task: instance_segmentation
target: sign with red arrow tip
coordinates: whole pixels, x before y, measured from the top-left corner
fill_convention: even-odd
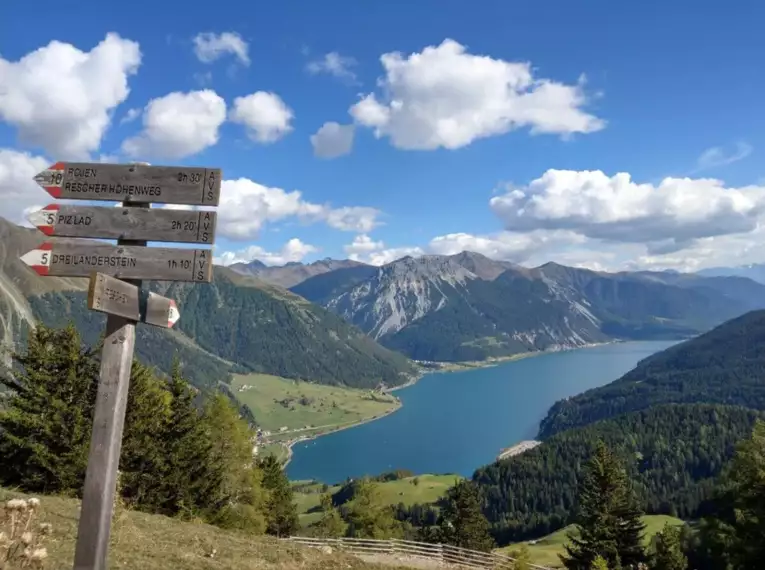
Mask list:
[[[191,167],[153,166],[141,164],[120,164],[57,162],[35,176],[34,180],[53,197],[61,199],[136,202],[219,206],[222,170]]]
[[[217,217],[217,212],[167,209],[155,209],[128,207],[75,206],[52,204],[40,210],[33,212],[28,216],[28,220],[43,233],[49,236],[141,240],[157,242],[171,242],[209,244],[213,244]]]

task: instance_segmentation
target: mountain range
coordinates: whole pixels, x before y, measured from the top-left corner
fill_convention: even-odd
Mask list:
[[[350,260],[336,260],[327,258],[307,264],[296,262],[289,262],[282,266],[269,266],[258,260],[254,260],[247,263],[235,263],[227,267],[232,270],[243,275],[253,276],[272,284],[287,288],[295,286],[311,277],[346,268],[361,267],[369,267],[362,263]]]
[[[750,264],[731,267],[717,267],[700,270],[698,274],[705,276],[732,276],[745,277],[751,279],[760,283],[765,284],[765,264]]]
[[[531,351],[571,348],[617,339],[667,339],[693,336],[742,313],[765,306],[765,286],[743,277],[710,277],[672,272],[635,272],[607,273],[569,267],[550,262],[534,269],[490,259],[477,253],[464,252],[450,256],[406,257],[378,268],[359,266],[343,268],[314,276],[293,287],[292,291],[335,312],[383,344],[414,359],[428,361],[467,361],[506,356]]]
[[[752,309],[765,308],[765,286],[746,278],[663,272],[604,273],[550,263],[530,269],[467,251],[452,256],[405,257],[378,268],[349,260],[322,260],[307,265],[296,263],[270,268],[259,262],[215,268],[212,284],[148,283],[149,288],[176,299],[182,316],[172,331],[139,326],[137,356],[163,371],[169,370],[174,355],[179,355],[191,380],[201,387],[228,381],[232,372],[254,372],[352,387],[405,384],[419,369],[412,361],[476,361],[534,351],[563,349],[622,339],[666,339],[693,336]],[[57,326],[74,321],[87,343],[96,343],[102,334],[104,315],[85,309],[86,280],[36,276],[18,257],[43,242],[40,232],[16,226],[0,218],[0,341],[23,344],[29,327],[38,321]]]

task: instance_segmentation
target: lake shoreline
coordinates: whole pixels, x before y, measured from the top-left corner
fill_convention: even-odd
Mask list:
[[[293,446],[299,443],[311,441],[330,434],[335,433],[381,419],[401,409],[403,405],[399,399],[396,399],[396,405],[389,410],[379,415],[371,417],[355,422],[343,425],[324,433],[313,435],[305,436],[290,442],[279,442],[282,446],[286,448],[287,457],[281,468],[286,469],[293,456]]]
[[[601,343],[589,343],[581,346],[552,350],[534,351],[501,357],[496,357],[481,361],[449,362],[439,362],[440,368],[420,369],[419,373],[402,385],[384,389],[383,392],[387,394],[413,386],[426,375],[437,373],[461,372],[471,370],[494,367],[527,358],[562,352],[566,352],[589,348],[593,348],[618,343],[622,341],[615,340]],[[324,433],[302,437],[293,441],[279,444],[285,447],[287,456],[281,468],[286,469],[293,457],[293,446],[299,443],[310,441],[335,433],[352,428],[381,419],[400,410],[404,404],[397,397],[397,406],[382,414],[345,425]]]

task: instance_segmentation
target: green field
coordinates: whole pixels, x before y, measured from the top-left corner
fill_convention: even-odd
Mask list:
[[[232,390],[239,401],[251,409],[259,425],[266,430],[277,430],[283,426],[293,430],[312,426],[304,433],[313,435],[345,425],[351,424],[381,416],[394,410],[400,405],[398,399],[391,395],[375,393],[371,391],[337,387],[297,381],[264,374],[251,374],[247,375],[235,375],[231,385]]]
[[[382,499],[388,503],[396,505],[402,503],[408,506],[416,503],[425,504],[436,502],[457,479],[462,477],[455,475],[430,475],[426,474],[392,481],[378,483]],[[312,483],[304,481],[292,481],[294,498],[300,518],[301,526],[305,527],[318,521],[321,516],[321,512],[309,512],[319,507],[321,494],[323,487],[321,483]],[[329,486],[328,493],[336,493],[341,486]],[[416,485],[412,482],[415,478],[420,482]]]
[[[463,478],[457,475],[421,475],[394,481],[379,483],[382,498],[387,502],[393,504],[403,503],[408,506],[416,503],[425,504],[436,502],[458,480]],[[413,484],[414,479],[420,480],[417,485]]]
[[[321,518],[321,514],[318,510],[323,487],[321,483],[301,481],[292,481],[293,495],[300,521],[300,525],[304,528],[316,522]],[[336,492],[340,489],[340,485],[328,487],[327,491],[331,494]],[[316,512],[308,512],[314,510]]]
[[[543,538],[530,542],[526,542],[531,556],[531,562],[538,565],[552,567],[563,567],[557,554],[563,554],[567,534],[574,526],[570,525]],[[647,515],[642,518],[646,525],[645,541],[647,545],[655,534],[661,530],[666,522],[678,525],[685,524],[679,519],[664,515]],[[523,543],[517,543],[497,550],[500,552],[506,554],[519,548]]]

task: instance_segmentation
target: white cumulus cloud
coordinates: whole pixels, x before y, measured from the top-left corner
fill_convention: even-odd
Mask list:
[[[765,187],[727,188],[722,181],[713,179],[665,178],[658,186],[633,181],[628,173],[620,173],[610,176],[600,171],[567,171],[551,169],[525,187],[511,188],[505,194],[491,199],[490,206],[503,222],[507,230],[525,232],[541,229],[552,230],[568,230],[585,237],[621,242],[647,244],[654,253],[668,253],[686,248],[698,239],[754,231],[765,210]]]
[[[143,131],[138,135],[123,141],[122,150],[127,154],[135,158],[151,157],[175,159],[193,155],[218,142],[220,125],[226,120],[226,102],[214,91],[210,89],[185,93],[176,92],[150,100],[143,113]]]
[[[87,53],[68,43],[56,41],[29,53],[16,62],[0,59],[0,119],[16,127],[21,141],[44,149],[58,160],[69,159],[89,159],[89,153],[97,151],[103,136],[111,121],[112,111],[129,95],[128,78],[136,72],[141,62],[141,54],[138,43],[125,39],[114,33],[110,33],[96,46]]]
[[[290,123],[294,117],[294,113],[282,100],[277,94],[271,92],[259,91],[250,95],[236,98],[230,116],[231,121],[244,125],[250,139],[259,143],[272,143],[284,137],[294,129]]]
[[[306,67],[309,73],[314,74],[318,74],[325,73],[350,82],[356,82],[356,75],[351,68],[357,65],[357,61],[353,58],[348,56],[343,56],[336,52],[330,52],[325,54],[320,58],[309,62]]]
[[[417,257],[426,253],[421,247],[404,247],[386,248],[384,241],[375,241],[366,234],[360,234],[355,237],[352,243],[344,246],[344,251],[348,255],[349,259],[377,266],[384,265],[402,257],[409,256]]]
[[[33,210],[38,209],[52,202],[52,197],[33,181],[34,176],[49,166],[51,162],[42,157],[9,149],[0,149],[0,215],[13,223],[25,223],[26,215]]]
[[[467,145],[478,139],[503,134],[515,129],[527,127],[533,132],[566,135],[574,133],[590,133],[604,128],[606,122],[582,110],[587,101],[582,80],[573,85],[535,77],[529,62],[509,62],[487,56],[469,54],[464,46],[448,38],[438,46],[427,46],[422,52],[405,56],[398,52],[386,53],[380,57],[386,75],[380,80],[382,99],[373,93],[366,95],[348,110],[357,123],[373,129],[377,137],[387,136],[396,148],[411,150],[456,149]]]
[[[225,32],[218,34],[210,32],[199,33],[193,40],[194,46],[194,52],[199,61],[209,64],[228,54],[235,56],[237,60],[245,66],[249,66],[250,62],[249,55],[249,45],[238,33],[232,32]]]
[[[226,251],[219,256],[214,258],[214,263],[226,266],[236,263],[247,263],[256,259],[268,265],[283,265],[289,262],[300,262],[308,255],[319,250],[314,246],[303,242],[297,238],[293,238],[286,242],[278,252],[270,252],[259,246],[254,245],[235,251]]]
[[[429,243],[427,249],[429,253],[445,255],[451,255],[464,251],[470,251],[479,253],[494,259],[523,263],[535,254],[542,251],[548,251],[552,248],[561,245],[583,243],[584,239],[570,232],[562,231],[538,231],[525,234],[505,231],[481,235],[466,233],[453,233],[435,237]]]
[[[310,136],[310,140],[313,148],[314,155],[318,157],[330,159],[339,157],[350,153],[353,145],[355,130],[354,125],[342,125],[335,122],[325,122],[318,130],[315,134]]]
[[[295,218],[304,223],[324,222],[330,227],[343,231],[352,231],[361,232],[368,231],[378,225],[377,219],[382,212],[374,208],[357,206],[333,208],[329,205],[312,203],[304,199],[301,192],[296,190],[289,192],[279,188],[266,186],[245,178],[233,180],[223,180],[219,213],[218,232],[232,239],[244,240],[257,237],[264,224]]]

